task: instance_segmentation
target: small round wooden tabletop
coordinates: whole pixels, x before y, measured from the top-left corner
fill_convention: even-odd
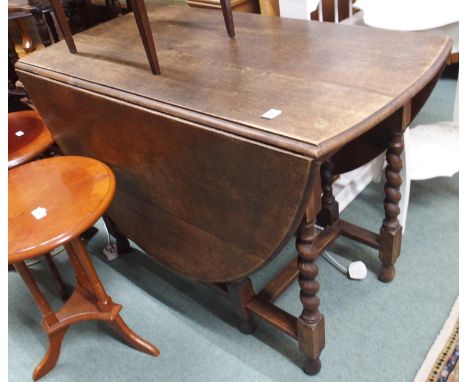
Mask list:
[[[52,145],[54,141],[49,131],[41,117],[36,111],[21,111],[8,114],[8,168],[10,169],[25,163],[35,158],[42,153]]]
[[[8,188],[9,194],[8,222],[9,226],[8,241],[8,262],[13,263],[41,255],[70,240],[77,237],[99,219],[109,206],[115,194],[115,176],[109,167],[98,161],[90,158],[69,156],[46,159],[25,164],[8,172]]]

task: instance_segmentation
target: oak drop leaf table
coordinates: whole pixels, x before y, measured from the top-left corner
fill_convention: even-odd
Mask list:
[[[352,26],[267,17],[251,14],[236,14],[236,39],[226,40],[223,26],[211,11],[164,4],[147,7],[152,31],[158,37],[163,76],[155,77],[149,73],[131,18],[124,16],[75,36],[81,52],[71,56],[63,42],[23,59],[17,65],[19,75],[64,153],[89,156],[107,163],[116,174],[119,189],[107,215],[108,226],[123,244],[127,236],[163,265],[183,275],[214,285],[230,298],[246,332],[253,330],[252,317],[257,316],[297,340],[301,351],[306,355],[305,371],[312,374],[320,370],[319,355],[325,344],[324,319],[319,309],[316,259],[322,250],[341,234],[376,248],[382,263],[381,280],[390,282],[395,275],[394,264],[400,252],[401,230],[398,220],[398,208],[403,132],[427,99],[443,69],[451,47],[449,38]],[[384,209],[386,215],[378,234],[341,220],[330,188],[333,176],[356,168],[387,150],[387,161]],[[270,261],[297,232],[298,258],[274,278],[262,291],[255,295],[249,276]],[[276,307],[272,302],[299,275],[303,311],[298,319]],[[274,119],[260,117],[271,108],[283,111]],[[316,232],[316,222],[325,229]]]

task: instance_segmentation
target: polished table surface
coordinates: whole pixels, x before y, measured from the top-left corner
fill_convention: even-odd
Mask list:
[[[245,332],[254,330],[253,316],[259,317],[295,339],[306,358],[304,370],[311,375],[320,371],[320,353],[325,344],[324,319],[320,309],[317,257],[340,234],[378,249],[382,265],[379,278],[387,282],[395,278],[395,263],[400,253],[402,229],[398,222],[404,130],[423,105],[444,68],[452,44],[448,38],[420,33],[395,32],[359,27],[235,13],[236,39],[226,38],[223,21],[212,11],[177,5],[161,5],[148,7],[162,74],[152,76],[131,14],[75,35],[78,54],[71,55],[63,42],[23,59],[17,64],[18,74],[64,154],[90,156],[109,164],[117,178],[117,193],[106,217],[106,224],[121,244],[129,237],[164,266],[194,279],[210,283],[228,296]],[[378,234],[339,219],[338,208],[331,191],[333,175],[352,170],[386,150],[387,161],[383,223]],[[273,259],[296,233],[298,257],[273,278],[261,292],[255,294],[249,276]],[[296,318],[272,303],[298,275],[302,313]],[[273,107],[283,112],[270,121],[260,116]],[[315,221],[325,229],[318,234]]]
[[[235,15],[237,34],[235,39],[226,38],[223,25],[210,11],[176,6],[149,7],[149,15],[161,66],[162,76],[152,77],[131,14],[76,35],[77,55],[66,54],[64,41],[39,55],[32,55],[22,60],[30,71],[41,74],[48,69],[48,77],[166,113],[176,115],[242,136],[315,157],[341,145],[366,131],[406,102],[425,85],[444,61],[451,44],[448,38],[420,33],[395,32],[363,27],[304,21],[239,13]],[[270,108],[281,109],[283,113],[272,121],[259,117]]]

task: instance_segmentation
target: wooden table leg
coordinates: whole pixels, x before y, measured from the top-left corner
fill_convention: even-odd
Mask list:
[[[104,312],[108,312],[112,310],[113,304],[112,299],[107,294],[97,274],[86,249],[79,238],[71,241],[70,243],[74,253],[88,280],[93,293],[97,300],[97,305],[100,311]]]
[[[314,239],[316,235],[315,218],[311,218],[309,221],[305,218],[301,225],[298,236],[296,240],[296,248],[298,252],[299,286],[300,284],[300,299],[303,306],[303,310],[300,316],[297,320],[297,325],[299,348],[306,356],[304,371],[308,374],[316,374],[320,371],[321,365],[319,357],[321,352],[325,345],[325,336],[324,317],[319,311],[320,299],[316,296],[320,286],[316,278],[320,270],[314,261],[319,257],[320,253],[319,249],[314,245]]]
[[[117,250],[119,255],[123,254],[129,251],[131,248],[128,238],[119,232],[118,228],[112,220],[107,214],[104,214],[103,217],[104,222],[108,231],[116,240]]]
[[[256,326],[252,316],[248,310],[247,305],[254,295],[254,290],[250,278],[246,278],[236,282],[228,283],[226,285],[229,297],[235,311],[241,321],[240,329],[242,333],[249,334],[253,333]]]
[[[114,304],[111,298],[107,294],[97,274],[87,251],[80,239],[79,238],[71,241],[71,247],[90,284],[90,285],[97,300],[97,307],[102,312],[109,312],[114,308]],[[139,336],[129,328],[118,314],[113,320],[108,322],[120,335],[128,344],[139,350],[154,356],[158,356],[160,353],[156,347]]]
[[[333,189],[332,185],[333,181],[333,164],[331,160],[326,160],[322,165],[320,170],[321,176],[321,186],[323,194],[321,200],[321,209],[317,217],[317,221],[320,226],[325,227],[331,225],[336,222],[339,218],[339,206],[333,194]]]
[[[403,135],[405,127],[409,124],[411,110],[410,104],[406,104],[403,109],[402,125],[391,128],[391,137],[386,154],[387,166],[385,170],[386,182],[384,189],[385,193],[384,205],[385,215],[380,232],[379,247],[379,258],[383,264],[379,275],[379,279],[384,282],[389,282],[393,280],[395,276],[395,269],[394,264],[400,254],[402,235],[402,228],[399,223],[398,216],[400,212],[399,203],[401,198],[400,187],[402,183],[402,179],[400,175],[403,165],[401,157],[404,147],[404,142]]]
[[[57,288],[62,299],[62,300],[66,300],[69,296],[62,278],[52,257],[50,253],[46,253],[44,256],[51,272]]]
[[[70,242],[63,245],[64,246],[70,261],[75,272],[75,277],[78,285],[86,289],[91,293],[92,291],[89,280],[78,259],[75,254],[74,250]]]
[[[55,325],[58,321],[56,314],[52,309],[38,287],[35,281],[32,277],[25,263],[23,262],[14,263],[14,266],[33,296],[34,300],[42,315],[44,322],[49,326]],[[34,371],[32,379],[37,380],[46,374],[55,366],[60,354],[62,340],[68,328],[68,326],[54,333],[50,334],[46,332],[48,336],[49,346],[46,354]]]

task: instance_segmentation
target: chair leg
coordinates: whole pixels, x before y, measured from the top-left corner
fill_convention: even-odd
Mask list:
[[[77,53],[77,51],[72,35],[62,4],[60,0],[50,0],[51,6],[54,12],[60,29],[68,47],[71,53]]]
[[[236,37],[235,36],[235,32],[231,2],[230,0],[221,0],[221,5],[224,19],[227,33],[232,38]]]
[[[44,256],[54,279],[57,289],[62,299],[62,300],[66,301],[69,296],[62,278],[54,261],[50,253],[48,253],[44,255]]]
[[[131,7],[133,11],[134,15],[140,35],[149,63],[152,73],[156,75],[160,75],[160,69],[157,57],[156,50],[148,17],[147,11],[143,0],[130,0]]]

